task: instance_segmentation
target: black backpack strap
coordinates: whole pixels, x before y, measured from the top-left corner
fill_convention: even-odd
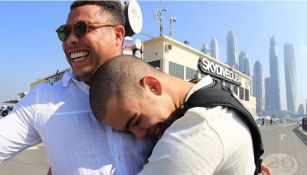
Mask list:
[[[218,106],[225,106],[233,109],[238,112],[241,120],[247,125],[250,130],[251,135],[253,143],[254,159],[256,166],[255,175],[261,172],[261,162],[262,164],[261,156],[264,152],[263,147],[261,136],[259,129],[254,119],[250,113],[233,94],[230,88],[223,86],[221,82],[215,81],[212,85],[202,88],[194,92],[188,99],[184,104],[182,113],[185,113],[189,109],[195,107],[203,107],[212,108]]]

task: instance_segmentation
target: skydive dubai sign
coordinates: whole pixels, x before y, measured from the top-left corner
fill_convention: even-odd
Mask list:
[[[220,65],[205,58],[200,58],[199,61],[198,65],[199,69],[202,73],[209,74],[215,77],[217,77],[225,80],[237,85],[240,85],[241,79],[240,75],[233,72],[228,68],[227,67],[223,67]]]

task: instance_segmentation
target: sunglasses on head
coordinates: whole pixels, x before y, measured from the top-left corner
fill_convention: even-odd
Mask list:
[[[104,27],[116,27],[115,25],[107,24],[102,25],[98,26],[92,26],[92,24],[96,24],[91,22],[85,21],[79,21],[72,26],[71,26],[67,24],[65,25],[61,25],[56,31],[60,40],[61,41],[65,41],[68,37],[72,30],[72,27],[76,35],[76,36],[81,37],[88,33],[91,30],[89,29],[94,29]]]

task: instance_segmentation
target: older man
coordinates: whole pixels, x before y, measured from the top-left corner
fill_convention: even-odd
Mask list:
[[[118,1],[74,1],[71,6],[71,10],[68,16],[66,24],[60,26],[57,30],[58,36],[61,41],[66,58],[72,69],[70,72],[66,72],[60,81],[52,85],[48,84],[44,84],[33,90],[14,107],[14,111],[5,118],[0,120],[0,162],[4,161],[14,156],[18,153],[36,144],[43,142],[45,146],[51,166],[53,175],[67,175],[71,174],[78,175],[97,175],[108,175],[112,174],[127,175],[125,174],[133,175],[140,171],[147,161],[148,153],[150,149],[145,142],[137,141],[128,134],[114,131],[108,126],[97,122],[91,111],[88,98],[89,83],[92,76],[96,71],[104,62],[113,57],[121,54],[122,44],[125,33],[124,25],[125,20],[121,3]]]

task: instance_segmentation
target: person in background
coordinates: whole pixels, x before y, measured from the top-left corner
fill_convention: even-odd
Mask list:
[[[73,1],[66,23],[57,29],[58,36],[62,43],[63,50],[67,60],[71,67],[72,71],[66,72],[61,80],[53,84],[43,84],[33,90],[19,102],[8,116],[0,120],[0,162],[10,159],[20,152],[36,144],[43,142],[46,150],[53,174],[58,175],[66,175],[70,174],[75,175],[102,175],[109,175],[113,174],[122,175],[133,175],[140,171],[147,160],[148,155],[151,150],[150,142],[137,140],[127,133],[117,132],[113,130],[107,125],[98,122],[95,118],[90,108],[88,95],[89,85],[92,76],[101,65],[110,58],[120,55],[122,51],[122,42],[125,35],[125,31],[124,27],[125,21],[122,5],[120,1]]]
[[[111,126],[118,131],[125,131],[133,133],[136,137],[141,139],[147,136],[151,136],[160,138],[153,150],[148,163],[138,175],[154,175],[158,174],[169,175],[185,175],[189,174],[200,175],[210,175],[214,174],[227,175],[231,174],[246,175],[252,175],[255,171],[255,166],[252,141],[250,132],[245,123],[240,120],[239,114],[230,108],[219,106],[212,108],[197,107],[189,109],[182,117],[178,114],[184,103],[192,93],[201,88],[209,85],[213,83],[213,79],[209,76],[204,77],[200,82],[194,84],[164,73],[149,65],[143,61],[132,56],[122,55],[109,60],[99,68],[91,80],[90,95],[90,101],[92,110],[98,120]]]

